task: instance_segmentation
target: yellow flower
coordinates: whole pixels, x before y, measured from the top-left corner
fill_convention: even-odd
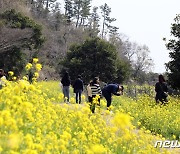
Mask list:
[[[33,58],[33,63],[37,63],[38,62],[38,58]]]
[[[11,79],[13,79],[14,82],[17,78],[15,76]]]
[[[75,137],[74,139],[73,137],[72,142],[73,146],[78,146],[78,143]]]
[[[35,72],[34,75],[35,78],[38,78],[39,77],[39,73],[37,72]]]
[[[7,73],[11,76],[15,75],[14,74],[14,72],[10,71]]]
[[[85,95],[80,96],[82,97],[82,100],[85,100],[86,99]]]
[[[35,78],[34,76],[32,79],[33,82],[36,82],[37,80],[36,76]]]
[[[80,154],[80,151],[77,149],[76,148],[73,152],[73,154]]]
[[[32,64],[31,63],[27,63],[26,67],[25,65],[26,70],[30,70],[32,68]]]
[[[106,148],[103,147],[105,146],[98,144],[93,145],[91,147],[91,151],[95,154],[102,154],[107,152]]]
[[[142,123],[138,121],[137,123],[139,127],[141,124]]]
[[[59,147],[61,151],[65,151],[66,149],[67,148],[63,145],[60,145]]]
[[[26,81],[29,79],[25,76],[23,76],[23,80],[27,80]]]
[[[3,149],[0,145],[0,154],[3,150]]]
[[[70,98],[70,102],[71,104],[75,104],[75,99],[74,98]]]
[[[18,134],[11,134],[10,136],[9,134],[8,146],[13,149],[18,149],[20,140],[20,138]]]
[[[127,114],[121,113],[117,113],[114,118],[113,121],[114,124],[118,127],[122,129],[126,128],[131,126],[131,120],[130,122],[131,117]]]
[[[35,64],[37,65],[35,66],[37,71],[40,71],[42,69],[42,65],[38,63],[39,64]]]
[[[4,120],[1,116],[0,118],[0,127],[3,126],[4,122]]]
[[[171,136],[174,138],[172,139],[176,139],[176,135]]]
[[[105,101],[101,99],[100,102],[100,103],[102,107],[106,107],[107,105]]]
[[[58,99],[61,100],[64,98],[63,92],[62,94],[61,92],[58,96]]]

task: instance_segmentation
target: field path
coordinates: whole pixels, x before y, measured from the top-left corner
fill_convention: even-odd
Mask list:
[[[111,121],[114,116],[114,113],[112,112],[111,111],[108,115],[105,109],[100,109],[102,110],[98,111],[97,107],[96,110],[95,114],[99,112],[100,112],[100,113],[102,117],[106,122],[107,125],[110,126],[112,125]],[[78,110],[82,110],[85,106],[86,108],[86,103],[79,104],[63,103],[57,103],[59,104],[63,107],[64,107],[71,110],[77,111]],[[180,148],[166,148],[166,150],[172,154],[180,154]],[[134,129],[133,131],[137,136],[139,135],[139,131],[141,130],[138,129]],[[154,137],[154,144],[157,140],[157,137],[155,135],[151,134],[146,134],[149,135],[153,135]],[[91,114],[90,112],[86,114]],[[163,147],[162,149],[162,154],[163,152]]]

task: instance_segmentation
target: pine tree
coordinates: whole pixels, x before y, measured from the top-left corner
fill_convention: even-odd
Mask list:
[[[89,21],[88,28],[90,37],[97,37],[97,36],[99,32],[100,23],[99,25],[100,18],[97,12],[98,8],[99,7],[93,7],[93,10],[89,19]]]
[[[178,89],[180,90],[180,59],[180,14],[179,14],[174,18],[175,23],[173,23],[171,29],[171,34],[176,38],[169,40],[169,41],[166,45],[167,49],[171,51],[169,54],[171,61],[170,61],[166,64],[168,71],[168,76],[169,82],[173,88]]]
[[[102,40],[108,32],[108,30],[109,30],[113,27],[110,25],[113,21],[117,21],[115,20],[117,19],[113,18],[110,17],[111,9],[105,2],[105,4],[100,6],[101,12],[103,19],[103,23],[101,36]]]
[[[66,21],[68,24],[72,22],[73,14],[73,0],[64,0],[65,4],[64,9],[65,7],[65,13]]]
[[[91,5],[90,7],[91,0],[83,0],[82,3],[82,9],[80,13],[81,17],[81,22],[80,20],[79,26],[85,26],[86,22],[85,20],[89,17],[90,13],[90,11]]]
[[[76,20],[76,29],[78,27],[80,18],[80,15],[82,8],[81,4],[82,6],[82,0],[74,0],[74,7],[73,5],[74,12],[74,16]]]

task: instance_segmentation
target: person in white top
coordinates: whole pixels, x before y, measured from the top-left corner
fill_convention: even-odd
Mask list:
[[[92,82],[92,79],[89,84],[87,86],[87,90],[88,98],[88,102],[92,102],[92,93],[91,86],[90,86]]]
[[[5,74],[3,69],[0,69],[0,89],[3,89],[1,88],[5,85],[5,81],[6,79]]]
[[[102,93],[99,83],[99,78],[97,77],[96,76],[90,84],[91,93],[91,97],[90,104],[91,102],[90,108],[93,114],[94,112],[95,114],[95,106],[96,106],[93,101],[93,99],[97,96],[99,96],[98,100],[98,104],[96,104],[100,106],[100,98],[102,94]]]

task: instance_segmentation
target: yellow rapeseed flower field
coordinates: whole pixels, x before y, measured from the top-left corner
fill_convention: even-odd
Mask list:
[[[179,117],[180,113],[180,99],[176,98],[170,98],[169,103],[165,106],[156,105],[153,99],[146,95],[141,95],[135,100],[132,99],[125,96],[114,97],[110,111],[106,109],[106,103],[104,99],[101,99],[101,106],[97,106],[95,114],[91,113],[90,107],[84,93],[82,100],[83,100],[82,104],[75,104],[74,96],[71,88],[71,93],[70,104],[65,104],[59,81],[45,81],[29,83],[27,77],[23,77],[23,80],[13,81],[7,81],[5,85],[0,91],[0,153],[5,154],[13,154],[17,153],[26,154],[49,154],[53,153],[57,154],[61,153],[62,154],[156,154],[161,153],[168,154],[179,153],[179,148],[170,149],[162,148],[155,148],[154,145],[157,140],[179,140],[180,128],[180,121]],[[37,66],[28,64],[25,69],[32,69]],[[40,65],[35,70],[34,74],[41,69]],[[38,59],[34,59],[32,63],[37,64]],[[37,73],[34,77],[38,77]]]
[[[81,105],[77,104],[63,104],[63,96],[57,81],[47,82],[42,82],[31,84],[25,80],[20,80],[16,82],[8,82],[6,87],[3,87],[0,91],[0,149],[1,153],[70,153],[87,153],[91,154],[100,153],[104,154],[109,153],[172,153],[176,153],[178,149],[172,149],[171,151],[164,149],[154,148],[154,144],[156,140],[163,140],[163,136],[168,137],[163,126],[167,126],[166,130],[170,129],[173,132],[172,137],[178,136],[175,132],[179,130],[179,121],[175,117],[178,110],[175,103],[171,100],[172,104],[169,104],[168,107],[155,106],[151,107],[152,101],[146,96],[139,97],[139,102],[123,97],[114,98],[114,101],[119,101],[118,106],[113,108],[113,114],[108,111],[104,111],[105,107],[93,114],[90,111],[88,103],[85,102],[86,98],[84,98],[84,101]],[[175,112],[171,119],[169,112]],[[162,133],[162,135],[156,135],[151,132]],[[162,128],[160,132],[155,130],[159,128]],[[169,119],[173,121],[168,124]],[[162,114],[158,113],[162,110]],[[159,119],[158,123],[155,122]]]

